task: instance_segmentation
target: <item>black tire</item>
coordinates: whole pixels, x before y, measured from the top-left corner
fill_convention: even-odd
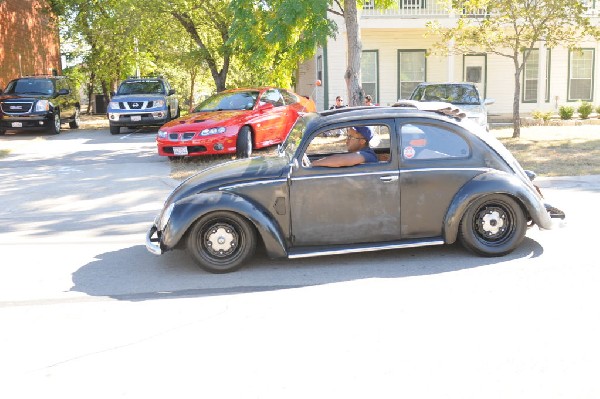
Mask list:
[[[483,197],[473,202],[463,216],[460,227],[460,242],[469,250],[479,255],[490,257],[503,256],[513,251],[521,242],[524,238],[527,226],[527,222],[523,211],[519,204],[512,198],[506,195],[495,194]]]
[[[110,125],[110,133],[114,135],[120,134],[120,127],[118,126]]]
[[[237,158],[248,158],[251,156],[253,148],[252,141],[252,135],[251,130],[249,126],[243,126],[238,133],[236,144],[236,154]]]
[[[53,120],[52,126],[49,128],[48,133],[56,135],[60,133],[61,125],[60,113],[58,109],[55,109],[55,113],[54,111],[52,122]]]
[[[0,130],[0,136],[5,135],[6,131],[7,130]]]
[[[80,109],[78,108],[76,108],[75,115],[74,113],[73,120],[69,122],[69,127],[72,129],[78,129],[80,126]]]
[[[210,273],[226,273],[238,270],[248,258],[254,254],[256,243],[256,234],[253,226],[244,218],[234,213],[221,211],[208,214],[196,221],[189,231],[187,237],[187,250],[199,266]]]
[[[178,106],[176,115],[174,119],[178,119],[181,115],[181,110],[179,106]]]

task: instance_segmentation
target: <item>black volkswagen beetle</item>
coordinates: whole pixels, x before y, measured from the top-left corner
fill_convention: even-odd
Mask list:
[[[157,255],[176,248],[186,248],[195,261],[205,270],[215,273],[235,272],[261,244],[270,258],[296,258],[455,243],[458,239],[470,251],[483,256],[500,256],[510,253],[521,243],[527,228],[535,224],[544,230],[553,227],[552,218],[564,218],[564,213],[544,203],[540,190],[532,183],[534,174],[524,171],[508,150],[484,129],[466,119],[459,110],[438,104],[432,109],[397,107],[358,107],[307,114],[298,120],[275,157],[258,157],[227,162],[204,170],[184,181],[170,194],[146,237],[146,249]],[[313,166],[310,162],[331,154],[346,152],[346,134],[356,127],[368,127],[373,134],[370,145],[379,160],[348,167]],[[426,104],[417,107],[433,107]]]

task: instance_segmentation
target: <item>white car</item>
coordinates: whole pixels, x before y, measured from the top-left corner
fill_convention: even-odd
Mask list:
[[[425,82],[418,85],[414,90],[409,99],[421,102],[443,102],[450,103],[458,107],[465,112],[467,117],[479,125],[484,127],[489,130],[487,110],[487,106],[494,103],[495,99],[482,99],[475,84],[466,82],[454,83],[429,83]]]

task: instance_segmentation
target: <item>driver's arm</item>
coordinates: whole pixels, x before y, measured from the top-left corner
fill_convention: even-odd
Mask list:
[[[339,154],[333,155],[313,161],[312,162],[312,166],[340,167],[357,165],[365,162],[364,156],[356,152],[351,153]]]

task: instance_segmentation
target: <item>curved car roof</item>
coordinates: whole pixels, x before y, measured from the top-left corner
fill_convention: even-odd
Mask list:
[[[380,106],[376,107],[370,106],[360,106],[358,107],[347,107],[331,110],[327,110],[316,113],[314,117],[310,118],[307,124],[310,129],[317,129],[322,126],[334,123],[342,123],[350,121],[356,121],[372,119],[381,119],[403,117],[412,117],[427,118],[446,121],[459,125],[473,132],[475,126],[466,120],[463,115],[457,114],[449,115],[437,112],[439,109],[421,109],[411,106]],[[456,107],[446,103],[437,103],[447,105],[460,112]]]

